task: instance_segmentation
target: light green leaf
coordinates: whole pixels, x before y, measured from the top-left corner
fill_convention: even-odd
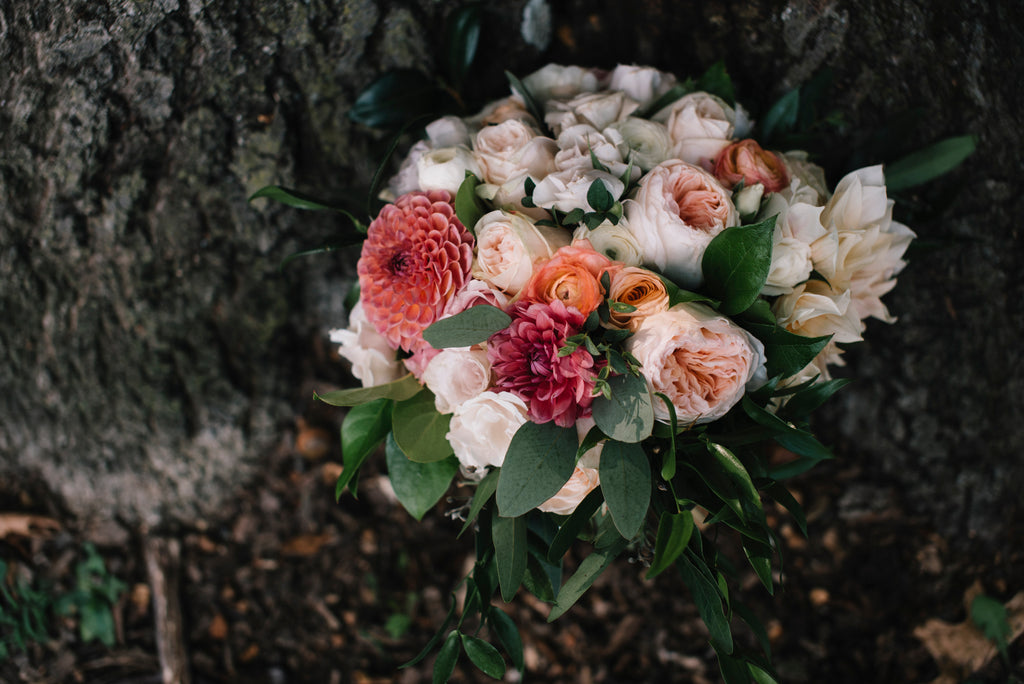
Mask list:
[[[776,217],[772,216],[764,221],[750,225],[727,228],[712,239],[702,258],[702,269],[709,293],[721,301],[719,308],[722,314],[731,315],[741,313],[754,303],[765,283],[770,268],[773,242],[773,233]]]
[[[391,413],[393,402],[388,399],[379,399],[350,408],[344,419],[340,432],[344,468],[337,481],[335,495],[337,500],[350,482],[364,462],[382,442],[390,430],[391,424]]]
[[[922,184],[954,169],[968,157],[976,149],[976,137],[968,135],[959,137],[947,138],[906,156],[886,167],[885,172],[886,187],[890,190],[901,190]]]
[[[460,650],[460,642],[458,630],[452,630],[448,635],[440,650],[433,669],[433,676],[432,680],[433,684],[447,684],[454,671],[458,658]]]
[[[463,648],[470,659],[482,672],[495,679],[500,679],[504,676],[506,669],[505,662],[495,647],[483,640],[466,634],[461,635]]]
[[[389,434],[386,440],[385,447],[386,462],[390,480],[396,496],[405,509],[417,520],[422,519],[423,515],[437,503],[447,490],[458,471],[458,462],[453,456],[444,460],[427,463],[418,463],[409,460],[395,441],[393,434]]]
[[[604,548],[597,548],[581,562],[577,570],[565,583],[560,590],[553,607],[548,617],[548,622],[555,620],[571,608],[615,558],[629,545],[626,539],[620,538]]]
[[[488,622],[492,631],[501,642],[512,661],[514,667],[521,672],[525,669],[523,645],[519,631],[514,621],[499,608],[492,606],[488,609]]]
[[[492,518],[491,528],[499,585],[503,601],[509,602],[513,599],[522,581],[527,569],[527,520],[522,516],[511,518],[503,517],[495,513]]]
[[[642,377],[627,373],[622,375],[612,376],[607,381],[611,391],[611,397],[598,396],[593,403],[593,417],[598,427],[611,438],[620,442],[637,443],[650,436],[654,425],[653,401],[646,380]]]
[[[778,681],[766,671],[760,667],[752,663],[747,663],[750,675],[755,684],[778,684]]]
[[[410,460],[422,463],[427,463],[444,459],[453,453],[451,446],[446,438],[451,418],[451,414],[441,414],[436,410],[434,395],[428,391],[423,391],[408,399],[395,404],[392,417],[392,428],[395,441]]]
[[[683,552],[688,544],[692,534],[694,526],[692,514],[688,511],[677,513],[666,511],[661,514],[657,533],[653,560],[645,579],[651,579],[672,565]]]
[[[600,487],[615,525],[624,539],[632,539],[638,534],[647,512],[651,495],[651,473],[649,461],[643,448],[636,444],[628,444],[616,441],[607,441],[604,446],[599,463]]]
[[[496,502],[501,515],[508,517],[521,516],[556,494],[569,479],[574,471],[578,436],[574,428],[562,428],[551,422],[539,424],[528,421],[515,434],[505,456],[496,493]]]
[[[436,349],[470,346],[484,342],[493,334],[507,327],[511,322],[511,317],[496,306],[480,303],[452,316],[438,320],[423,331],[423,338]]]
[[[396,401],[401,401],[412,397],[422,390],[422,387],[411,373],[397,380],[386,384],[369,387],[337,390],[321,394],[314,393],[314,398],[334,406],[351,407],[379,399],[392,399]]]

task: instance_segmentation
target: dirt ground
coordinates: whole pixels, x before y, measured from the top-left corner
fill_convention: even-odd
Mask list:
[[[184,644],[193,682],[417,683],[431,681],[432,656],[414,668],[398,669],[419,651],[443,620],[451,593],[472,559],[472,538],[455,538],[461,523],[445,515],[468,493],[457,488],[418,524],[389,495],[380,457],[365,468],[358,501],[348,495],[336,504],[333,493],[340,457],[334,437],[340,413],[310,405],[266,461],[262,475],[238,491],[219,516],[200,525],[147,532],[180,541],[179,574]],[[789,515],[773,509],[770,517],[784,540],[782,590],[770,597],[750,572],[739,577],[740,593],[766,624],[780,683],[949,682],[1004,683],[1024,678],[1024,639],[1010,645],[1013,674],[969,622],[964,600],[980,590],[1009,606],[1012,623],[1024,630],[1024,595],[1018,596],[1024,576],[1024,544],[959,553],[924,520],[907,514],[890,484],[872,481],[855,463],[836,460],[792,481],[791,489],[807,510],[810,538],[802,537]],[[7,587],[24,578],[56,595],[69,590],[86,541],[95,541],[109,573],[126,584],[113,609],[116,644],[83,643],[75,617],[52,617],[48,641],[32,644],[0,662],[0,682],[83,682],[113,684],[161,682],[153,582],[144,560],[144,533],[109,522],[87,526],[70,516],[40,482],[0,482],[0,514],[33,514],[54,520],[56,529],[6,530],[0,537],[0,559],[8,563]],[[547,606],[523,592],[506,608],[519,624],[525,647],[525,682],[718,682],[721,678],[703,626],[686,590],[671,572],[645,582],[643,563],[623,556],[564,618],[547,624]],[[461,662],[452,682],[494,681]],[[752,635],[740,633],[739,644],[753,646]],[[520,681],[511,670],[505,681]]]

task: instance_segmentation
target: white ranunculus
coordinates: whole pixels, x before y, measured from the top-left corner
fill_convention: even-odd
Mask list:
[[[597,74],[592,70],[574,66],[566,66],[554,64],[549,64],[523,78],[522,82],[535,100],[542,105],[549,99],[560,99],[567,100],[583,92],[592,92],[598,90],[599,82]]]
[[[624,120],[639,107],[638,103],[621,92],[602,91],[594,93],[583,93],[568,101],[552,100],[547,103],[545,120],[556,136],[566,129],[579,124],[586,124],[599,131],[618,121]]]
[[[485,391],[459,405],[454,411],[446,437],[460,463],[463,474],[469,479],[478,480],[482,479],[488,467],[501,467],[509,445],[516,432],[528,419],[528,410],[524,401],[511,392],[501,392]]]
[[[665,126],[657,122],[630,116],[622,121],[615,122],[608,127],[618,133],[622,140],[618,150],[625,161],[631,161],[643,171],[647,171],[672,157],[672,144]],[[603,133],[608,136],[607,128]]]
[[[570,243],[570,236],[566,230],[553,226],[538,226],[529,218],[518,213],[496,210],[483,216],[476,224],[477,255],[472,268],[473,277],[484,281],[511,296],[517,294],[531,277],[535,264],[538,260],[551,258],[558,249]]]
[[[426,125],[425,130],[432,148],[436,149],[457,146],[469,146],[471,139],[467,126],[463,119],[454,115],[449,115],[440,118]]]
[[[459,146],[436,149],[426,152],[419,159],[417,163],[420,189],[424,191],[439,190],[446,190],[454,196],[465,179],[467,170],[480,177],[481,171],[472,153],[468,148]]]
[[[496,125],[483,127],[476,136],[473,153],[482,172],[482,179],[488,183],[500,185],[525,174],[540,178],[555,170],[554,157],[558,150],[556,142],[549,138],[543,137],[531,126],[517,119],[510,119]]]
[[[348,329],[332,329],[329,333],[330,341],[339,345],[338,354],[350,362],[353,376],[360,380],[365,388],[385,384],[398,379],[404,375],[404,369],[396,357],[396,350],[390,347],[386,339],[366,318],[361,303],[357,303],[350,313]]]
[[[549,175],[539,182],[534,190],[533,199],[537,206],[567,212],[579,207],[587,212],[594,211],[586,198],[592,182],[602,182],[614,198],[619,199],[625,188],[623,183],[617,176],[591,168],[577,167]]]
[[[559,172],[577,168],[594,169],[593,156],[614,175],[620,178],[628,167],[623,158],[620,147],[623,143],[622,138],[615,129],[607,128],[607,135],[588,124],[578,124],[564,130],[559,136],[557,142],[559,149],[555,156],[555,167]],[[639,176],[639,169],[634,170]]]
[[[608,89],[615,91],[620,91],[643,106],[647,106],[669,90],[676,84],[676,77],[672,74],[660,71],[651,67],[619,64],[612,72],[609,78]]]
[[[701,262],[705,250],[713,238],[728,227],[738,225],[738,214],[726,189],[710,174],[699,167],[680,160],[669,160],[654,168],[641,179],[634,198],[624,202],[626,220],[640,247],[645,263],[685,288],[698,287],[703,280]]]
[[[818,280],[809,280],[794,289],[791,293],[779,297],[773,305],[773,311],[779,324],[791,332],[808,337],[831,336],[833,342],[848,343],[861,341],[864,326],[851,304],[852,298],[849,290],[834,290],[825,282]]]
[[[654,120],[665,123],[674,146],[674,153],[676,157],[693,164],[702,164],[714,159],[722,149],[728,145],[734,134],[736,119],[736,111],[719,97],[705,92],[695,92],[684,96],[655,115]]]
[[[628,227],[627,222],[623,217],[617,225],[606,220],[593,229],[588,229],[585,224],[580,224],[574,232],[573,241],[587,240],[594,250],[613,260],[629,266],[640,266],[643,260],[638,242]]]
[[[459,405],[487,390],[491,383],[490,363],[485,349],[461,349],[453,348],[443,350],[429,361],[420,379],[435,396],[435,405],[438,412],[442,414],[452,413]]]

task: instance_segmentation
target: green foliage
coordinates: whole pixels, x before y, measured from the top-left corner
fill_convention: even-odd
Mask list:
[[[574,428],[561,428],[552,422],[540,424],[527,421],[519,428],[512,440],[506,454],[496,492],[496,502],[500,515],[511,518],[521,516],[555,495],[569,479],[574,471],[578,439]]]
[[[409,514],[418,520],[437,503],[447,490],[458,471],[458,463],[454,457],[427,463],[420,463],[409,460],[395,441],[393,434],[388,434],[385,445],[385,455],[389,475],[396,497]]]
[[[445,47],[443,64],[449,85],[457,92],[461,91],[464,81],[476,55],[480,37],[482,5],[478,3],[468,3],[453,10],[448,14],[442,43]]]
[[[885,170],[886,187],[890,191],[898,191],[925,183],[956,168],[976,150],[976,138],[972,136],[962,136],[944,139],[906,156],[887,166]]]
[[[111,610],[126,587],[125,583],[109,573],[102,558],[91,543],[83,546],[87,556],[77,563],[75,571],[76,581],[75,590],[61,597],[55,605],[56,613],[64,615],[78,615],[80,637],[86,643],[97,639],[110,648],[115,642],[115,631],[113,617]]]
[[[495,553],[495,558],[502,598],[507,602],[511,601],[522,582],[527,569],[527,522],[525,516],[505,517],[495,514],[492,519],[491,530]]]
[[[321,394],[314,393],[314,398],[330,405],[344,407],[352,407],[379,399],[392,399],[396,401],[401,401],[411,398],[423,389],[414,376],[410,373],[397,380],[386,384],[369,387],[337,390]]]
[[[355,496],[354,479],[364,461],[378,448],[390,430],[391,414],[394,404],[392,400],[383,398],[352,407],[345,416],[340,430],[342,454],[344,468],[336,483],[335,496],[338,500],[347,485]]]
[[[721,98],[732,107],[736,104],[734,88],[723,61],[718,61],[708,68],[702,76],[698,79],[695,90],[708,92]]]
[[[50,595],[23,581],[19,581],[9,589],[7,580],[8,564],[0,559],[0,662],[10,656],[13,651],[24,650],[29,643],[39,643],[47,641],[50,637],[48,630],[49,615],[52,599]]]
[[[654,426],[653,402],[645,378],[625,372],[625,374],[608,377],[607,383],[610,393],[610,397],[598,396],[593,401],[593,417],[598,427],[610,438],[619,442],[638,443],[650,436]]]
[[[980,594],[973,599],[970,610],[971,619],[987,638],[995,644],[1004,662],[1009,666],[1008,639],[1012,634],[1005,606],[996,600],[984,594]]]
[[[775,219],[774,215],[758,224],[728,228],[717,235],[707,247],[702,259],[702,268],[708,292],[721,302],[719,309],[723,314],[730,315],[741,313],[750,307],[757,299],[766,281],[770,269]]]
[[[614,524],[624,539],[632,539],[639,533],[647,513],[651,496],[651,468],[646,454],[641,445],[616,441],[608,441],[604,446],[599,465],[600,487]]]
[[[465,228],[475,234],[475,227],[480,218],[489,212],[491,208],[476,194],[476,188],[482,182],[475,175],[467,170],[465,180],[461,183],[455,198],[455,207],[456,215]]]
[[[383,74],[360,93],[348,114],[349,118],[356,122],[372,128],[397,129],[410,120],[452,109],[454,104],[449,93],[420,71],[409,69],[398,69]]]
[[[434,395],[427,389],[409,398],[396,403],[392,415],[392,428],[394,439],[409,460],[421,463],[429,463],[445,459],[453,453],[452,448],[446,437],[451,419],[451,414],[441,414],[436,410]]]
[[[508,327],[511,322],[511,317],[499,308],[488,304],[479,304],[447,318],[441,319],[432,324],[423,331],[423,338],[436,349],[470,346],[484,342],[493,334]]]
[[[656,576],[675,563],[687,546],[694,529],[692,514],[688,511],[677,513],[666,511],[661,514],[657,531],[653,561],[645,578],[650,579]]]

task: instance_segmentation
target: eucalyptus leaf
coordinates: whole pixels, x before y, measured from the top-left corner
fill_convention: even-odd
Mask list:
[[[388,434],[385,444],[385,453],[389,477],[396,497],[411,516],[418,520],[437,503],[447,490],[458,471],[458,461],[453,457],[429,463],[418,463],[408,459],[396,442],[392,434]]]
[[[906,156],[889,165],[885,169],[886,188],[891,191],[901,190],[922,184],[954,169],[976,150],[976,138],[969,135],[944,139]]]
[[[686,549],[693,532],[694,526],[692,514],[688,511],[676,513],[665,511],[661,515],[657,532],[654,555],[650,568],[645,579],[651,579],[659,574],[672,565]]]
[[[753,515],[757,518],[763,520],[763,509],[759,494],[747,470],[739,459],[728,449],[722,445],[707,440],[706,444],[709,452],[716,460],[723,471],[733,482],[747,517]]]
[[[423,331],[423,338],[436,349],[470,346],[484,342],[493,334],[508,327],[511,322],[511,317],[499,308],[489,304],[479,304],[449,317],[438,320]]]
[[[391,413],[393,402],[388,399],[378,399],[350,408],[343,421],[340,432],[342,453],[344,468],[336,483],[335,499],[340,498],[341,494],[370,454],[381,444],[391,428]]]
[[[413,397],[423,389],[414,376],[410,373],[395,381],[385,384],[368,387],[332,391],[322,394],[314,393],[314,398],[334,406],[351,407],[379,399],[392,399],[396,401],[402,401]]]
[[[505,602],[511,602],[521,584],[527,568],[527,522],[524,516],[512,517],[505,517],[495,514],[492,519],[491,531],[495,552],[495,559],[501,596]]]
[[[773,233],[776,217],[771,217],[756,224],[727,228],[713,238],[706,249],[702,259],[702,269],[709,293],[721,301],[719,308],[722,314],[731,315],[741,313],[753,304],[764,286],[770,269],[773,241]]]
[[[646,380],[642,377],[628,373],[607,378],[611,394],[610,398],[600,396],[594,399],[592,411],[597,426],[609,437],[620,442],[638,443],[651,435],[654,424],[653,402]]]
[[[564,584],[557,595],[555,603],[548,617],[548,622],[555,620],[571,608],[615,558],[629,545],[627,540],[620,538],[604,548],[597,548],[581,562],[577,570]]]
[[[640,531],[649,506],[651,494],[651,473],[649,461],[643,448],[637,444],[629,444],[612,440],[606,442],[602,451],[599,465],[600,487],[616,528],[625,539],[633,539]]]
[[[483,673],[498,680],[505,676],[506,666],[504,661],[497,649],[489,643],[479,638],[462,633],[461,638],[463,648],[469,658]]]
[[[778,684],[778,680],[758,665],[751,663],[747,663],[748,670],[751,678],[755,684]]]
[[[499,512],[506,517],[521,516],[551,498],[569,479],[574,471],[578,438],[574,428],[562,428],[552,422],[540,424],[528,421],[517,430],[508,448],[502,467],[496,493],[496,501]]]
[[[815,383],[789,397],[780,410],[778,414],[792,418],[804,418],[809,415],[840,389],[853,381],[848,378],[836,378],[828,381]]]
[[[774,588],[771,568],[772,550],[769,545],[750,539],[744,539],[743,544],[744,552],[751,566],[762,583],[770,594],[774,594]]]
[[[453,453],[451,446],[446,437],[451,419],[451,414],[441,414],[436,410],[434,395],[426,390],[408,399],[395,404],[392,415],[392,427],[395,441],[410,460],[422,463],[428,463],[445,459]]]
[[[801,505],[785,487],[781,483],[773,482],[770,486],[765,489],[767,495],[785,508],[793,517],[803,535],[807,538],[807,523],[806,516]]]

